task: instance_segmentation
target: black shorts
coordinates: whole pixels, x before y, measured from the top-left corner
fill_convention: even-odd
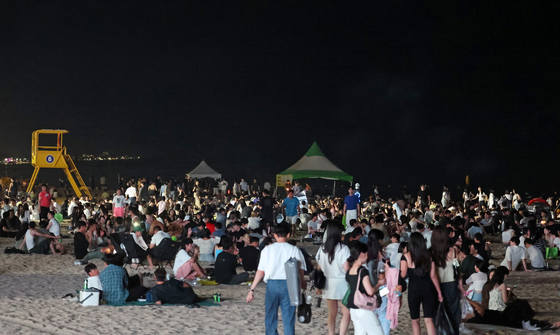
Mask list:
[[[415,288],[409,285],[408,298],[410,315],[412,320],[419,319],[420,317],[420,304],[422,304],[424,314],[424,318],[433,318],[435,314],[436,307],[438,306],[437,293],[434,287],[428,288]]]
[[[50,249],[50,244],[52,243],[52,239],[48,238],[47,238],[42,241],[34,246],[29,252],[31,254],[41,254],[45,255],[49,253]]]
[[[40,216],[41,219],[47,219],[47,215],[49,210],[49,207],[45,207],[41,206],[40,209],[41,209]]]

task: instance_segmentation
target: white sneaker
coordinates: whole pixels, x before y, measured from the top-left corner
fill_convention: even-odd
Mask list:
[[[463,334],[466,334],[474,332],[468,328],[463,324],[465,323],[460,323],[459,328],[459,332]]]
[[[541,329],[538,327],[532,326],[530,323],[530,321],[522,321],[522,323],[523,329],[528,330],[535,331]]]

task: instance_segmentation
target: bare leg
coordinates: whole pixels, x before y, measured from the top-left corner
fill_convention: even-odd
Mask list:
[[[428,334],[429,335],[435,335],[436,333],[435,326],[432,318],[425,318],[424,320],[425,322]]]
[[[351,320],[350,313],[349,309],[345,306],[343,305],[341,301],[339,301],[339,304],[342,310],[342,317],[340,325],[340,335],[345,335],[348,329]]]
[[[147,259],[149,264],[149,268],[152,269],[154,268],[153,260],[151,256],[149,255],[147,255]]]
[[[206,274],[204,270],[197,262],[193,262],[192,269],[201,277],[205,278]]]
[[[410,320],[412,321],[412,327],[413,335],[419,335],[421,334],[420,329],[420,321],[419,319]]]
[[[328,334],[330,335],[334,335],[335,333],[335,328],[336,318],[338,310],[338,302],[339,301],[335,300],[326,299],[328,308],[328,315],[327,324]]]

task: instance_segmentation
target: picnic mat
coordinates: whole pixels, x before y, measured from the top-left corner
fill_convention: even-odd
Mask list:
[[[152,302],[138,301],[134,301],[132,302],[128,302],[124,304],[107,304],[107,306],[139,306],[154,305],[156,304]],[[222,305],[210,299],[205,299],[205,300],[195,303],[202,307],[207,307],[220,306]],[[161,306],[187,306],[184,304],[164,304]]]

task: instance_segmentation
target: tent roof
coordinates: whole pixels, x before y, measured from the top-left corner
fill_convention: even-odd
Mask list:
[[[279,175],[292,175],[292,179],[311,178],[319,178],[335,180],[343,180],[352,182],[353,177],[344,172],[330,161],[323,153],[315,141],[304,156],[293,165],[286,170],[280,173]]]
[[[221,174],[212,169],[203,159],[200,164],[194,169],[187,174],[189,176],[196,179],[208,178],[212,178],[217,179],[221,178]]]

